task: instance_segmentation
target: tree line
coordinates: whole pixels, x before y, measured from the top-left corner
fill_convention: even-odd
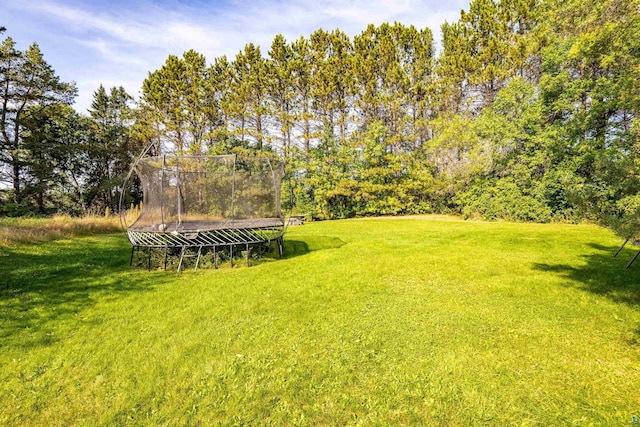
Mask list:
[[[79,115],[70,108],[76,87],[59,81],[34,44],[21,53],[10,38],[5,39],[0,50],[1,146],[2,178],[9,184],[1,203],[4,214],[34,210],[79,213],[117,207],[117,193],[133,157],[152,142],[156,150],[188,154],[214,154],[248,152],[282,158],[295,191],[294,210],[321,218],[420,213],[456,213],[471,217],[531,221],[597,219],[626,236],[637,231],[640,211],[638,114],[640,99],[640,42],[635,35],[640,28],[639,0],[605,0],[595,5],[579,0],[473,0],[457,21],[442,25],[442,50],[436,53],[432,32],[399,23],[370,25],[352,39],[340,30],[321,30],[291,42],[277,34],[266,52],[250,42],[234,58],[218,57],[209,63],[202,54],[190,49],[181,56],[170,55],[160,69],[150,72],[142,86],[142,95],[137,105],[122,88],[98,88],[88,116]]]

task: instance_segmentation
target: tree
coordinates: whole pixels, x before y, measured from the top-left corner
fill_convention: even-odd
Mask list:
[[[210,121],[212,128],[211,137],[209,143],[216,151],[218,149],[213,145],[222,140],[226,140],[230,135],[230,131],[233,125],[233,101],[229,89],[231,82],[231,68],[226,56],[215,58],[214,63],[210,66],[208,80],[209,95],[212,105],[211,112],[217,111],[217,117],[212,117]]]
[[[546,113],[571,159],[572,173],[578,181],[571,187],[573,197],[587,215],[627,238],[640,234],[638,193],[640,189],[640,153],[638,125],[640,116],[640,86],[636,75],[640,67],[640,43],[635,35],[640,29],[640,3],[636,0],[625,2],[610,0],[598,3],[596,7],[574,0],[566,2],[550,2],[544,23],[550,41],[543,51],[543,74],[540,85]]]
[[[218,124],[219,112],[218,106],[212,95],[209,77],[209,73],[204,56],[192,50],[188,50],[181,59],[174,55],[170,55],[165,63],[160,69],[150,73],[143,83],[142,96],[143,105],[153,117],[153,121],[158,123],[165,141],[170,148],[181,154],[188,153],[198,154],[203,152],[205,142],[210,139],[210,134],[212,127]]]
[[[259,47],[249,43],[237,54],[235,59],[230,65],[230,81],[228,103],[228,114],[232,117],[234,124],[234,134],[242,141],[248,140],[256,145],[259,150],[263,150],[263,144],[267,141],[269,108],[267,104],[267,64],[260,51]]]
[[[118,191],[134,157],[140,150],[140,144],[134,144],[130,136],[130,130],[132,126],[133,112],[129,104],[134,100],[122,87],[112,87],[108,93],[101,84],[93,96],[93,101],[89,110],[91,121],[86,150],[86,175],[83,187],[84,204],[87,208],[97,212],[102,212],[107,207],[114,211],[118,209]]]
[[[34,43],[24,52],[16,50],[15,43],[11,38],[6,38],[0,46],[0,101],[2,108],[0,115],[0,164],[2,164],[2,178],[11,182],[14,201],[19,204],[22,200],[22,178],[28,155],[25,149],[23,140],[25,115],[27,111],[47,107],[58,104],[71,105],[77,92],[75,84],[61,82],[51,67],[44,59],[38,45]]]
[[[426,140],[424,129],[426,119],[431,108],[427,94],[427,87],[431,78],[433,49],[431,32],[427,29],[419,31],[414,26],[406,27],[398,23],[391,25],[386,23],[375,28],[372,24],[360,35],[355,38],[356,71],[358,83],[358,105],[363,129],[372,123],[379,121],[389,129],[391,146],[396,151],[404,149],[415,148]]]
[[[444,109],[458,113],[462,109],[470,108],[474,112],[479,112],[482,108],[490,106],[499,90],[515,75],[537,77],[537,70],[532,68],[535,62],[534,58],[539,47],[536,39],[529,36],[536,27],[538,16],[538,0],[472,0],[468,12],[463,10],[458,21],[451,24],[445,22],[442,27],[444,49],[439,59],[438,72],[441,79],[439,83],[439,92],[444,104]]]
[[[75,214],[86,212],[83,195],[85,191],[88,161],[87,151],[90,120],[78,114],[69,106],[61,104],[54,104],[44,108],[36,107],[28,108],[25,112],[23,122],[23,147],[25,154],[24,186],[23,195],[31,198],[40,213],[63,212]]]
[[[312,119],[311,106],[311,65],[309,47],[309,41],[302,36],[292,44],[292,73],[294,89],[294,126],[299,134],[303,142],[303,150],[305,163],[309,162],[310,157],[312,134],[311,123]]]
[[[294,96],[293,52],[291,46],[287,44],[283,36],[279,34],[273,40],[269,54],[270,61],[268,63],[268,84],[267,89],[269,100],[271,106],[270,111],[274,119],[276,126],[280,131],[280,144],[282,151],[282,155],[286,161],[290,158],[292,146],[292,136],[294,117]]]
[[[331,113],[333,116],[332,122],[337,129],[336,133],[340,144],[345,144],[349,136],[349,117],[353,108],[355,92],[354,59],[353,44],[347,35],[343,32],[337,29],[329,33],[330,53],[328,59],[328,71],[330,71],[330,77],[333,81],[330,98]]]
[[[469,92],[469,83],[466,77],[467,70],[470,68],[470,56],[467,50],[467,45],[464,43],[462,26],[457,23],[451,23],[445,22],[441,27],[443,51],[439,57],[437,63],[436,72],[439,78],[433,88],[437,101],[439,113],[446,113],[457,114],[465,110]]]
[[[315,128],[311,133],[317,140],[325,144],[335,140],[340,144],[344,144],[347,138],[348,115],[351,107],[354,89],[352,64],[353,58],[353,48],[348,36],[339,30],[329,32],[319,29],[310,35],[308,54],[310,63],[309,77],[311,108],[314,117]]]

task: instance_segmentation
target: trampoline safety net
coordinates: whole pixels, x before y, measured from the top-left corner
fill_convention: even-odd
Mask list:
[[[143,205],[139,216],[126,230],[133,246],[150,247],[212,246],[259,243],[279,239],[284,231],[284,222],[280,207],[281,184],[284,172],[282,162],[264,158],[245,157],[234,154],[218,156],[170,156],[146,157],[138,160],[133,167],[141,182],[143,193]]]

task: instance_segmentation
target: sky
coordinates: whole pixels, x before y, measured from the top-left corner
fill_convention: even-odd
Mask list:
[[[319,28],[329,31],[338,28],[351,37],[361,33],[368,25],[395,22],[432,30],[438,49],[441,36],[440,27],[444,21],[453,22],[459,18],[461,10],[468,8],[468,0],[281,0],[261,0],[245,1],[223,0],[165,0],[157,1],[113,0],[109,1],[39,0],[3,0],[0,10],[0,27],[5,26],[7,30],[1,37],[10,37],[16,42],[18,50],[25,50],[33,41],[38,44],[46,60],[63,82],[76,82],[79,93],[74,106],[77,111],[85,113],[90,106],[94,91],[102,84],[106,88],[122,85],[134,98],[139,99],[142,83],[149,73],[161,67],[170,54],[181,56],[183,52],[193,49],[204,55],[211,64],[216,57],[226,55],[231,60],[248,43],[258,44],[266,57],[274,35],[281,34],[289,41],[308,36]]]

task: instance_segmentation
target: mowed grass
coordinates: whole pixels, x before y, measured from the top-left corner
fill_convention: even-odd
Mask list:
[[[550,225],[468,222],[445,217],[365,219],[311,223],[286,231],[286,259],[266,259],[254,266],[178,273],[128,267],[130,245],[123,234],[83,237],[0,248],[0,425],[461,425],[632,425],[632,416],[640,416],[640,262],[627,271],[624,267],[634,248],[625,249],[617,259],[611,256],[621,242],[609,232],[593,225]]]

